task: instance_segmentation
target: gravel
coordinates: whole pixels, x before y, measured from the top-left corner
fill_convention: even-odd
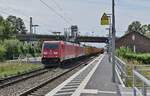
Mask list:
[[[62,73],[65,72],[80,62],[78,61],[79,62],[75,62],[75,64],[67,64],[67,68],[66,66],[61,68],[51,68],[50,71],[47,72],[47,73],[39,75],[35,77],[27,79],[28,80],[23,81],[13,84],[10,86],[5,87],[0,89],[0,96],[16,96],[21,93],[31,88],[36,86],[44,81],[48,79],[50,79],[57,76]],[[54,88],[65,80],[73,74],[82,68],[84,66],[81,66],[77,68],[65,75],[59,78],[52,83],[48,84],[48,86],[45,86],[44,91],[43,89],[42,87],[42,93],[41,91],[37,94],[41,93],[44,94],[48,92],[52,89]],[[90,59],[84,59],[86,60],[82,60],[82,62],[86,62]],[[45,90],[45,88],[47,89],[49,90]]]

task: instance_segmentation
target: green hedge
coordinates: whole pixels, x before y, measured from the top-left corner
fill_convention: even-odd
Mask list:
[[[143,63],[144,64],[150,64],[150,53],[136,53],[132,52],[129,48],[122,47],[116,50],[116,52],[117,56],[122,57],[129,60],[136,60]]]
[[[30,43],[25,43],[20,41],[16,39],[6,39],[2,41],[0,41],[0,46],[1,44],[0,49],[0,61],[13,59],[15,57],[19,57],[20,55],[25,56],[29,55],[34,57],[41,53],[41,43],[34,43],[34,45]]]
[[[142,53],[144,54],[140,53],[142,54],[138,53],[139,54],[133,53],[126,53],[126,55],[124,57],[131,60],[133,59],[141,62],[144,64],[150,64],[150,54],[146,54]]]

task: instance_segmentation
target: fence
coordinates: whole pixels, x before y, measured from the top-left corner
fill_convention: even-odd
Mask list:
[[[116,57],[116,72],[119,78],[119,80],[122,86],[125,87],[125,86],[128,87],[133,87],[134,96],[150,96],[150,92],[147,92],[147,90],[150,91],[149,89],[150,87],[150,65],[139,65],[127,64],[120,59],[121,58]],[[149,93],[149,95],[146,94]]]

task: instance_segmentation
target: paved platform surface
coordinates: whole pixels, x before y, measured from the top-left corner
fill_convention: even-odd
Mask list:
[[[75,74],[69,78],[64,82],[47,94],[45,95],[48,96],[120,96],[118,91],[119,91],[116,84],[112,82],[112,66],[109,62],[108,59],[108,55],[106,54],[102,54],[94,60],[89,64]]]
[[[80,95],[83,96],[117,96],[117,89],[116,84],[112,82],[112,64],[109,63],[108,59],[108,55],[105,54],[104,57],[99,65],[97,69],[86,86],[85,89],[94,89],[98,91],[98,93],[96,94],[89,94],[91,93],[86,94],[84,93]],[[90,90],[89,91],[90,93]]]

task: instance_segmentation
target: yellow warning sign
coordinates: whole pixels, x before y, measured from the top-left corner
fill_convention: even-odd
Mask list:
[[[101,24],[102,25],[109,25],[109,18],[105,12],[101,18],[101,22],[100,20]]]

